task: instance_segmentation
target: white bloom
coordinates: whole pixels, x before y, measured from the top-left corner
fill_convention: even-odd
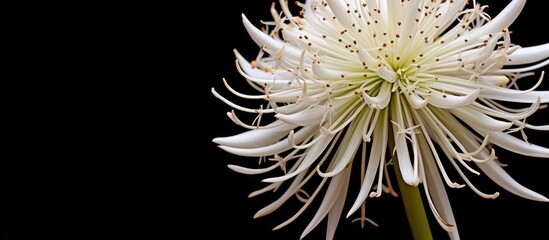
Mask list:
[[[259,56],[250,63],[235,50],[238,71],[260,93],[256,95],[242,94],[225,82],[228,89],[238,97],[266,101],[263,108],[253,109],[235,104],[212,89],[214,95],[238,111],[258,114],[256,121],[249,125],[242,122],[233,110],[227,114],[232,121],[249,130],[233,136],[214,138],[214,142],[227,152],[248,157],[258,157],[271,165],[259,169],[230,165],[229,169],[246,174],[261,174],[278,170],[274,177],[264,179],[268,186],[251,194],[253,196],[277,189],[288,181],[279,199],[258,211],[255,217],[264,216],[276,210],[295,195],[304,203],[302,209],[274,229],[282,227],[293,221],[316,199],[321,201],[320,206],[303,233],[303,238],[328,215],[327,239],[332,239],[342,212],[348,217],[362,207],[360,221],[366,220],[363,209],[367,197],[378,197],[385,191],[394,195],[387,166],[391,164],[391,154],[396,156],[402,177],[407,184],[423,188],[433,214],[452,239],[460,239],[445,187],[458,188],[467,186],[483,198],[496,198],[498,193],[484,193],[467,178],[468,172],[486,175],[504,189],[519,196],[536,201],[549,201],[545,197],[522,186],[506,173],[497,159],[495,146],[523,155],[544,158],[549,157],[549,149],[528,142],[523,129],[546,131],[549,126],[532,126],[525,120],[549,101],[549,92],[535,90],[543,78],[543,72],[539,73],[537,85],[524,91],[518,88],[522,79],[534,75],[533,71],[549,64],[549,44],[528,47],[511,44],[509,28],[524,7],[526,0],[514,0],[493,19],[483,11],[485,7],[473,0],[469,6],[466,0],[392,0],[388,1],[370,0],[355,1],[309,0],[298,5],[304,10],[294,17],[285,2],[280,0],[281,12],[272,7],[273,22],[266,22],[267,30],[259,30],[243,15],[243,24],[251,37],[261,49]],[[305,193],[302,189],[315,177],[321,180],[313,193]],[[361,183],[359,192],[347,192],[351,175]],[[274,122],[262,125],[260,121],[265,114],[273,114]],[[344,207],[347,196],[355,198],[353,206]],[[456,171],[460,178],[452,180],[447,171]],[[360,168],[356,177],[353,168]]]

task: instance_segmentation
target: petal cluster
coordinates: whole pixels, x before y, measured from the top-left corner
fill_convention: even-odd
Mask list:
[[[484,12],[485,6],[467,0],[386,0],[308,0],[304,3],[297,3],[302,10],[295,16],[284,1],[280,1],[281,12],[273,4],[271,11],[273,20],[260,30],[242,14],[243,23],[249,35],[261,49],[259,55],[251,62],[235,50],[237,70],[258,94],[243,94],[224,81],[228,91],[241,98],[264,102],[261,108],[251,108],[237,104],[212,89],[213,94],[234,109],[227,114],[232,121],[247,130],[237,135],[213,139],[221,149],[236,155],[259,158],[265,164],[262,168],[228,165],[232,170],[246,174],[270,174],[263,181],[269,184],[264,188],[253,192],[251,196],[284,188],[278,200],[258,211],[255,217],[264,216],[278,209],[290,198],[296,197],[303,202],[303,207],[274,229],[281,228],[298,218],[316,199],[321,204],[301,236],[305,236],[323,220],[328,219],[326,239],[332,239],[342,214],[348,217],[360,210],[360,222],[369,221],[364,210],[367,198],[381,196],[383,192],[398,196],[392,186],[389,168],[397,167],[406,184],[423,188],[430,208],[441,227],[447,231],[452,240],[460,238],[445,188],[469,187],[483,198],[496,198],[500,193],[485,193],[469,180],[468,174],[484,174],[504,189],[525,198],[538,201],[549,201],[545,197],[526,188],[509,176],[498,161],[496,149],[500,147],[527,156],[549,158],[549,149],[526,141],[525,129],[545,131],[549,126],[533,126],[525,120],[549,102],[549,92],[535,90],[543,80],[543,72],[535,71],[549,63],[549,44],[529,47],[523,47],[512,43],[509,28],[526,4],[526,0],[513,0],[494,19]],[[247,124],[237,116],[237,111],[258,115],[255,122]],[[538,84],[528,89],[520,89],[521,80],[535,78]],[[349,182],[360,181],[360,189],[349,189]],[[352,205],[346,206],[347,197],[353,198]],[[261,119],[274,119],[265,125]],[[448,171],[457,173],[453,179]]]

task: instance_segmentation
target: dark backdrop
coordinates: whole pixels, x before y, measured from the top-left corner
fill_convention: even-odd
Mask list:
[[[187,1],[67,2],[21,1],[2,1],[1,37],[4,42],[1,46],[3,93],[4,142],[1,172],[0,238],[9,240],[32,239],[129,239],[137,237],[152,239],[297,239],[308,222],[309,214],[283,229],[272,232],[272,228],[294,213],[284,208],[270,216],[253,220],[253,214],[273,199],[274,195],[248,199],[247,194],[261,186],[258,177],[240,175],[229,170],[226,164],[244,162],[242,158],[223,152],[212,143],[210,139],[241,131],[224,116],[231,109],[213,97],[209,88],[223,89],[223,77],[235,84],[242,80],[234,68],[233,48],[237,48],[248,58],[254,57],[258,50],[241,26],[241,13],[245,13],[253,24],[259,25],[259,20],[269,20],[270,1],[229,1],[209,2]],[[448,189],[462,239],[500,239],[516,233],[524,239],[545,238],[549,203],[538,203],[514,196],[485,179],[479,178],[475,185],[486,192],[501,191],[497,200],[482,199],[469,189]],[[335,239],[411,239],[400,199],[384,195],[368,201],[368,216],[382,225],[377,228],[369,226],[361,230],[358,224],[342,220]],[[500,151],[500,159],[510,165],[507,169],[520,183],[548,197],[547,160],[523,157]],[[523,13],[511,28],[513,42],[524,45],[538,44],[549,41],[544,35],[543,8],[541,1],[529,1]],[[491,6],[487,10],[493,17],[507,1],[484,1]],[[321,225],[305,239],[323,239],[325,225]],[[548,147],[543,134],[530,134],[531,141]],[[436,239],[447,239],[446,234],[433,222],[432,229]],[[532,120],[547,119],[546,110],[537,115]]]

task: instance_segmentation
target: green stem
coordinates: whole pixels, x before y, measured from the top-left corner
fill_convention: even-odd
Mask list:
[[[422,199],[421,194],[418,187],[414,187],[407,184],[402,178],[397,158],[395,155],[392,158],[398,184],[403,203],[407,216],[409,225],[414,239],[417,240],[432,240],[433,238],[431,232],[429,223],[426,215],[425,210]],[[391,150],[394,148],[394,142],[390,141]]]

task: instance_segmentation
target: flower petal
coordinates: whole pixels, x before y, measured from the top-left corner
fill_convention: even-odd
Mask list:
[[[386,82],[381,85],[381,90],[380,88],[379,92],[376,97],[370,97],[364,90],[362,93],[363,98],[366,103],[371,107],[377,109],[384,109],[389,104],[391,95],[391,84],[390,84]]]
[[[258,29],[252,24],[244,14],[242,14],[242,18],[244,26],[250,36],[258,46],[273,50],[281,51],[289,56],[293,59],[299,59],[300,53],[295,49],[285,44],[283,41],[277,40]]]
[[[544,202],[549,202],[549,199],[545,197],[538,193],[526,188],[514,180],[497,162],[493,161],[489,161],[484,163],[477,163],[477,166],[491,179],[499,185],[510,192],[527,199]]]
[[[308,126],[319,125],[324,119],[324,121],[328,119],[323,116],[331,112],[335,112],[330,108],[322,105],[318,105],[308,109],[291,114],[283,114],[279,113],[275,114],[275,117],[289,124],[301,126]]]
[[[429,100],[430,104],[439,108],[446,109],[450,109],[459,107],[467,105],[475,101],[479,95],[481,91],[480,89],[477,89],[466,95],[462,96],[454,96],[456,95],[442,93],[438,91],[432,91]]]
[[[517,50],[510,55],[510,58],[506,65],[518,65],[534,63],[545,59],[549,57],[549,43],[528,47],[524,47]]]
[[[240,148],[250,148],[266,146],[277,142],[278,141],[292,130],[298,126],[279,122],[275,122],[270,124],[264,128],[251,130],[227,137],[218,137],[211,140],[216,144]]]
[[[326,1],[332,12],[335,16],[338,23],[339,22],[344,28],[351,29],[352,27],[352,22],[351,17],[349,13],[347,13],[348,9],[348,7],[346,6],[344,1],[336,0],[326,0]]]
[[[301,235],[300,239],[302,239],[320,223],[328,213],[335,214],[335,219],[338,221],[334,221],[334,216],[330,216],[330,229],[335,229],[339,221],[339,217],[341,213],[342,209],[342,203],[344,203],[341,198],[345,199],[345,196],[348,188],[350,172],[350,168],[346,168],[342,173],[335,176],[331,179],[329,186],[326,192],[321,204],[318,208],[318,210],[311,221],[307,226]],[[333,206],[338,202],[338,211],[334,211]]]
[[[545,158],[549,158],[549,148],[544,147],[527,142],[519,139],[509,134],[501,132],[489,132],[491,137],[491,141],[495,144],[503,148],[513,152],[518,153],[522,155],[536,157]],[[485,129],[478,132],[486,133]]]
[[[487,34],[492,33],[496,33],[505,28],[509,27],[516,19],[520,14],[525,5],[526,0],[514,0],[506,6],[498,15],[489,22],[483,26],[470,32],[464,37],[468,39],[475,40],[480,37]]]
[[[353,204],[347,214],[347,218],[356,211],[362,204],[367,198],[373,183],[376,176],[377,171],[380,164],[384,164],[385,158],[385,152],[387,147],[388,127],[388,120],[387,111],[383,111],[382,115],[379,121],[377,121],[375,130],[374,131],[373,142],[369,156],[368,162],[365,174],[362,176],[363,180],[361,184],[360,190]]]
[[[286,140],[282,140],[270,145],[248,148],[236,147],[220,145],[219,147],[224,150],[233,154],[243,156],[255,157],[268,156],[283,152],[292,148],[292,145]],[[294,135],[294,141],[298,143],[305,140],[308,137],[315,131],[315,127],[304,127],[296,132]]]
[[[334,163],[334,167],[329,172],[325,173],[320,172],[319,175],[322,177],[332,177],[338,175],[348,164],[352,162],[359,146],[360,146],[362,138],[362,133],[363,125],[359,124],[359,121],[355,121],[348,129],[343,138],[339,148],[337,152],[332,161]]]
[[[293,177],[309,168],[317,159],[323,152],[333,138],[333,135],[325,135],[321,137],[319,142],[313,145],[309,148],[307,153],[303,160],[299,166],[296,170],[285,175],[277,177],[273,177],[262,180],[264,182],[280,182],[285,181]]]
[[[499,120],[493,118],[488,116],[487,115],[473,109],[465,107],[460,108],[455,108],[448,110],[453,114],[465,122],[469,125],[474,125],[478,128],[484,129],[488,131],[502,131],[506,130],[512,126],[513,126],[513,122],[506,122]]]

